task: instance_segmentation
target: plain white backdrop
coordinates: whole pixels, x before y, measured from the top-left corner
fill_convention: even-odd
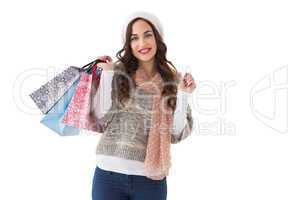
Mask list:
[[[180,71],[191,71],[197,83],[197,88],[194,92],[192,106],[195,126],[191,137],[180,143],[172,146],[172,166],[168,181],[168,200],[191,199],[216,200],[254,200],[276,199],[298,200],[300,196],[299,130],[298,126],[299,100],[299,93],[300,17],[298,1],[214,1],[82,1],[38,1],[33,0],[23,1],[13,0],[0,2],[0,19],[1,25],[0,36],[1,95],[0,184],[0,199],[5,200],[29,199],[34,200],[91,200],[92,179],[95,167],[95,149],[100,136],[92,136],[60,137],[39,123],[42,116],[28,95],[60,71],[71,65],[81,66],[101,55],[110,55],[115,59],[115,54],[121,47],[121,30],[123,20],[133,11],[142,10],[154,13],[161,19],[165,32],[165,41],[168,47],[168,59],[172,61]]]

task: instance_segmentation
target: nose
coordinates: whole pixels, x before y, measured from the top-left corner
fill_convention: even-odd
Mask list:
[[[138,45],[139,43],[139,47],[143,47],[145,43],[145,40],[142,38],[140,38],[139,41]]]

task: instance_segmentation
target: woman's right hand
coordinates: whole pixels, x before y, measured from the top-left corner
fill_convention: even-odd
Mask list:
[[[98,57],[96,58],[104,61],[105,61],[105,63],[101,62],[103,63],[98,63],[97,66],[98,67],[102,68],[104,70],[113,70],[113,65],[112,58],[109,56],[105,55],[103,56]]]

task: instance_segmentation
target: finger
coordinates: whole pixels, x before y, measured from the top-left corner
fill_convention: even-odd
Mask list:
[[[109,62],[113,61],[111,60],[113,59],[109,56],[106,55],[102,56],[101,56],[97,58],[106,62],[108,61]]]
[[[188,77],[188,73],[185,73],[184,75],[184,79],[186,79]]]
[[[189,77],[193,76],[189,73],[184,74],[188,77]]]
[[[187,85],[191,85],[190,84],[193,80],[190,78],[188,76],[185,80],[185,81]]]
[[[190,82],[194,82],[194,80],[193,76],[189,74],[187,78],[187,80],[190,84]]]
[[[186,79],[187,82],[191,82],[192,80],[192,79],[189,75]]]
[[[188,87],[188,83],[189,83],[187,79],[183,79],[183,81],[186,87],[187,85]]]
[[[193,79],[193,76],[189,73],[187,73],[187,78],[189,79]]]
[[[106,56],[106,60],[109,62],[112,62],[112,58],[110,56]]]
[[[192,79],[194,79],[192,74],[191,73],[187,73],[187,76]]]
[[[191,82],[189,81],[193,80],[193,78],[191,74],[190,73],[186,73],[185,76],[184,80],[185,79],[187,82]]]
[[[195,83],[192,79],[188,84],[190,86],[196,85],[195,84]]]

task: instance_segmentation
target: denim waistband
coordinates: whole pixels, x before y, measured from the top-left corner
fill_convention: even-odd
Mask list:
[[[158,182],[162,182],[166,181],[167,178],[165,177],[164,179],[160,180],[153,180],[145,176],[137,175],[130,175],[117,172],[113,171],[106,170],[99,168],[101,167],[96,166],[96,173],[98,173],[109,176],[112,178],[115,178],[121,180],[125,180],[134,179],[138,181],[143,181]]]

